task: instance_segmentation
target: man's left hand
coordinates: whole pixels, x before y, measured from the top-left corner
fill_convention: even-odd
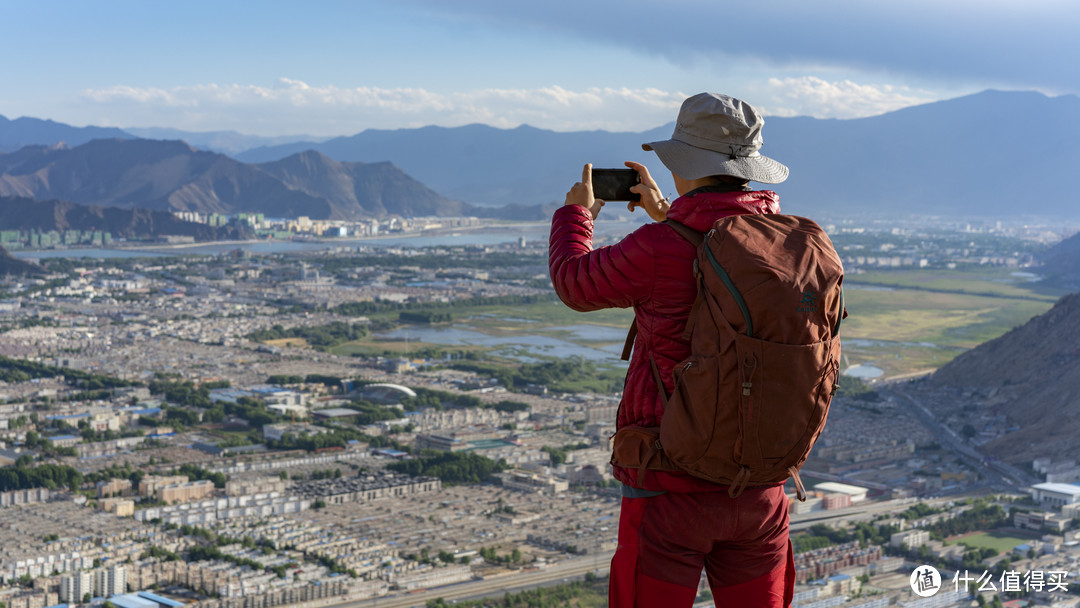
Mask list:
[[[584,167],[581,181],[574,184],[566,196],[564,205],[580,205],[589,211],[594,221],[604,205],[604,201],[594,197],[592,183],[592,165],[587,163]]]

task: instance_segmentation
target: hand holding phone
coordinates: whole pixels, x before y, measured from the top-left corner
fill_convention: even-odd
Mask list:
[[[637,207],[642,207],[653,221],[661,222],[666,220],[667,212],[671,205],[663,195],[658,185],[644,165],[631,161],[626,161],[625,165],[633,170],[639,175],[640,183],[632,188],[633,192],[640,197],[628,203],[627,207],[630,212],[634,212]]]
[[[579,205],[589,211],[593,219],[595,220],[604,204],[604,200],[598,198],[594,195],[592,181],[592,164],[586,164],[583,169],[581,181],[574,184],[568,192],[565,199],[564,205]]]
[[[639,173],[633,169],[602,169],[592,169],[592,177],[593,193],[596,198],[606,201],[631,201],[636,202],[640,200],[640,194],[630,191],[634,186],[640,183]]]

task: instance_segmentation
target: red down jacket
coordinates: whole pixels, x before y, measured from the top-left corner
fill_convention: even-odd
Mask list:
[[[583,312],[612,307],[634,307],[638,328],[618,415],[617,428],[628,426],[658,426],[663,415],[663,406],[654,380],[648,355],[653,353],[668,394],[673,391],[672,368],[691,353],[689,343],[681,338],[697,289],[692,268],[696,249],[673,229],[660,223],[645,224],[614,245],[593,250],[592,246],[593,224],[589,211],[578,205],[565,205],[553,215],[549,249],[549,269],[554,287],[561,300],[571,308]],[[702,232],[709,230],[717,219],[738,214],[779,213],[778,196],[772,191],[703,192],[681,197],[672,203],[667,217]],[[706,491],[718,486],[685,474],[648,471],[642,484],[637,484],[637,473],[616,467],[614,473],[621,482],[649,490],[663,490],[679,492]]]

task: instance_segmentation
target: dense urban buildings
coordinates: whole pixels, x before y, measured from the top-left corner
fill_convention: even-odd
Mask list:
[[[543,240],[520,237],[490,246],[334,247],[293,254],[254,254],[235,245],[213,255],[171,249],[168,256],[67,260],[38,277],[6,277],[0,285],[0,603],[9,608],[109,602],[122,608],[185,605],[213,608],[341,603],[369,598],[405,602],[452,583],[498,596],[521,576],[533,582],[604,574],[616,541],[620,495],[608,469],[621,369],[617,356],[626,317],[611,317],[608,326],[563,322],[549,293]],[[1068,592],[1077,590],[1080,464],[1044,458],[1007,484],[1004,471],[942,441],[949,421],[932,423],[912,414],[911,396],[900,386],[837,396],[828,425],[804,471],[808,500],[790,502],[799,578],[797,606],[969,606],[969,595],[944,591],[927,604],[912,594],[909,578],[916,565],[937,565],[946,579],[956,573],[1067,572]],[[1008,268],[1026,263],[1027,253],[920,239],[901,231],[874,240],[852,229],[844,256],[850,272],[884,266],[944,267],[973,260]],[[1075,606],[1079,598],[1046,585],[1023,596],[1042,605]],[[966,446],[1004,433],[997,420],[974,411],[964,423],[979,422]]]

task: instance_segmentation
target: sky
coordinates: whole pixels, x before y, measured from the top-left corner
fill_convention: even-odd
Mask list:
[[[1080,57],[1080,4],[1072,0],[761,0],[569,1],[516,2],[511,0],[276,1],[0,0],[0,58],[0,116],[46,118],[78,126],[165,127],[193,131],[229,130],[254,135],[351,135],[364,130],[481,123],[509,129],[523,124],[560,131],[644,131],[673,121],[683,98],[702,91],[726,93],[749,101],[767,116],[862,117],[989,89],[1040,91],[1048,95],[1080,94],[1080,72],[1068,57]]]

